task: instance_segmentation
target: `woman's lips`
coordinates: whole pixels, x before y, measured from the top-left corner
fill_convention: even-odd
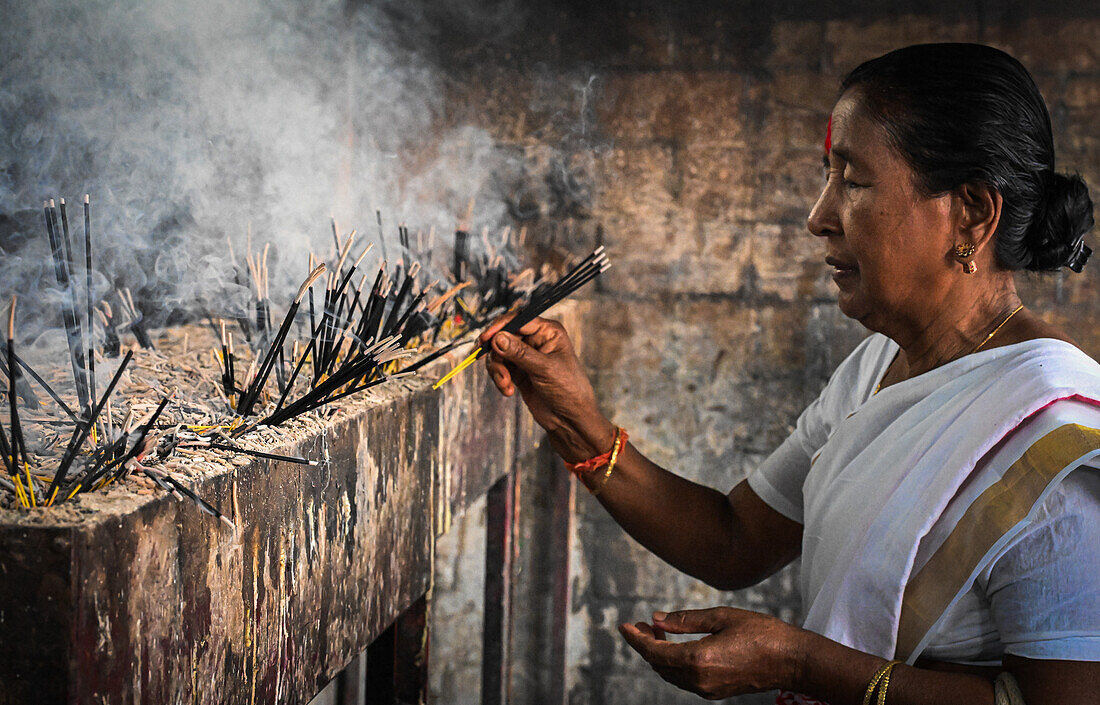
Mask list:
[[[858,275],[858,266],[844,262],[832,257],[826,257],[824,262],[835,269],[831,277],[838,283],[841,281]]]

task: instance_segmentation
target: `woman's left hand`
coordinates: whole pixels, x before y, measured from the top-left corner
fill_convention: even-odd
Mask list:
[[[730,607],[716,607],[702,610],[687,610],[666,614],[655,611],[653,623],[620,624],[619,630],[628,643],[668,682],[706,698],[716,700],[739,694],[789,687],[796,681],[803,631],[774,617]],[[665,640],[665,633],[708,635],[694,641],[674,642]]]

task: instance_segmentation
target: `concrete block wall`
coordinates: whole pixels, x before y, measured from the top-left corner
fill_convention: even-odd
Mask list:
[[[1016,55],[1034,74],[1051,110],[1061,169],[1081,171],[1100,201],[1100,11],[1068,3],[933,3],[923,12],[894,0],[880,3],[835,2],[772,10],[759,3],[616,3],[593,6],[560,1],[527,13],[519,31],[473,43],[462,37],[443,38],[439,55],[455,69],[447,121],[472,122],[489,130],[522,167],[507,175],[501,195],[531,230],[531,243],[579,252],[601,241],[616,264],[600,282],[585,316],[585,358],[605,410],[650,458],[688,477],[721,488],[732,487],[782,440],[802,408],[814,398],[835,366],[866,332],[839,313],[820,244],[805,230],[805,219],[821,185],[820,160],[824,128],[841,76],[860,62],[906,44],[930,41],[983,41]],[[595,501],[581,493],[578,504],[570,646],[570,703],[690,703],[698,700],[662,682],[614,631],[618,622],[646,618],[651,610],[735,604],[798,621],[797,565],[754,589],[724,594],[688,578],[649,555],[613,524]],[[1100,356],[1100,261],[1081,274],[1020,278],[1028,304],[1069,329],[1090,353]],[[748,696],[731,702],[770,703],[770,696]],[[447,648],[436,640],[433,659]]]

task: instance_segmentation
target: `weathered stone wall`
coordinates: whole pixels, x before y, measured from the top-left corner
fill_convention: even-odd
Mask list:
[[[1069,4],[934,3],[930,11],[914,13],[908,3],[812,3],[779,11],[760,3],[635,3],[637,10],[606,4],[556,3],[528,15],[519,31],[474,42],[463,36],[444,38],[441,53],[456,68],[449,120],[482,124],[523,167],[502,177],[502,194],[544,253],[557,246],[577,253],[599,240],[616,264],[601,281],[587,317],[585,356],[606,411],[652,459],[695,480],[728,489],[781,442],[797,415],[865,331],[839,314],[821,246],[805,230],[805,218],[820,188],[822,135],[840,77],[857,63],[899,46],[926,41],[982,41],[1008,50],[1032,70],[1051,108],[1061,169],[1080,171],[1089,182],[1100,187],[1100,14]],[[798,619],[794,568],[751,590],[721,593],[680,574],[639,548],[584,493],[579,497],[573,610],[569,627],[571,703],[686,703],[698,700],[661,682],[615,633],[616,623],[648,617],[650,610],[733,604]],[[1070,329],[1088,351],[1100,356],[1100,263],[1093,262],[1086,274],[1020,278],[1027,302]],[[771,702],[768,697],[738,699],[740,703]]]
[[[529,448],[514,461],[521,470],[517,556],[513,594],[514,615],[510,683],[515,702],[541,705],[552,702],[551,694],[555,689],[550,665],[554,646],[554,604],[555,572],[561,569],[555,537],[555,503],[561,501],[553,473],[562,471],[545,441]],[[486,543],[486,500],[479,499],[451,519],[446,533],[435,544],[434,571],[430,607],[429,689],[431,701],[451,705],[476,705],[481,702],[483,603]],[[584,345],[587,338],[580,324],[587,307],[577,302],[562,302],[553,313],[565,325],[578,345]],[[542,438],[529,414],[522,414],[518,423],[521,436]],[[568,507],[558,507],[562,514],[568,514]]]

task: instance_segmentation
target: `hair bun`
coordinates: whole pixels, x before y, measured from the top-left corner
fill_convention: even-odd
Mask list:
[[[1094,224],[1093,207],[1087,184],[1080,176],[1054,173],[1048,182],[1043,197],[1027,230],[1026,243],[1031,255],[1031,261],[1026,268],[1033,271],[1048,271],[1068,267],[1079,273],[1091,253],[1091,248],[1084,244],[1084,238]]]

